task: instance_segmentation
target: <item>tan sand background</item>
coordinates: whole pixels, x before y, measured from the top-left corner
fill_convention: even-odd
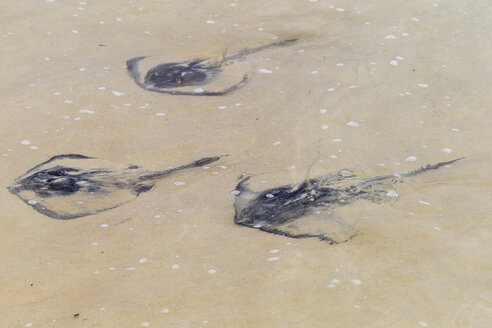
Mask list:
[[[173,1],[140,0],[121,1],[3,0],[0,5],[0,104],[0,202],[0,327],[477,327],[484,328],[492,326],[492,205],[491,134],[492,11],[488,0],[407,1],[403,0],[354,1],[305,0]],[[302,181],[319,152],[319,161],[309,174],[315,176],[348,168],[365,177],[413,170],[423,165],[466,157],[451,167],[410,178],[398,186],[399,199],[381,204],[358,201],[338,213],[356,224],[360,234],[349,242],[332,246],[314,239],[292,239],[234,225],[233,191],[239,174],[264,175],[271,186]],[[186,170],[160,180],[155,187],[130,203],[102,214],[61,222],[39,214],[5,189],[18,176],[51,156],[68,153],[77,153],[158,170],[207,156],[231,154],[207,169]],[[139,89],[123,67],[129,57],[167,54],[173,58],[208,57],[298,36],[297,44],[247,57],[257,72],[245,86],[224,97],[193,97],[158,94]],[[176,187],[175,180],[187,183]]]

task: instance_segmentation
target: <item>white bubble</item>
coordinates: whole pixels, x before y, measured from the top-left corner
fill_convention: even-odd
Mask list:
[[[212,269],[209,269],[207,272],[212,275],[216,273],[216,270]]]
[[[21,144],[25,145],[29,145],[30,143],[30,141],[28,140],[23,140],[22,139]]]
[[[37,204],[37,201],[35,200],[28,200],[28,202],[27,203],[31,205],[33,205]]]
[[[397,192],[395,191],[391,190],[387,192],[386,195],[388,197],[395,198],[399,196]]]
[[[141,263],[142,264],[147,262],[149,260],[146,258],[141,258],[140,260],[139,258],[139,263]]]
[[[447,153],[451,153],[452,151],[452,149],[448,148],[442,148],[441,151]]]
[[[360,125],[356,122],[354,121],[350,121],[346,123],[348,124],[347,125],[349,126],[356,127]]]
[[[179,269],[180,265],[179,267],[179,264],[174,264],[170,267],[173,269]]]
[[[416,85],[422,88],[427,88],[428,86],[428,84],[426,84],[420,83],[422,84],[418,84]]]
[[[418,158],[414,156],[413,156],[409,156],[404,160],[409,162],[413,162]]]
[[[361,285],[362,281],[361,283],[361,280],[355,279],[350,281],[355,285]]]
[[[259,72],[261,73],[270,74],[273,72],[271,70],[265,69],[260,69]]]
[[[185,185],[187,183],[180,181],[175,181],[173,184],[177,186]]]
[[[385,36],[384,39],[397,39],[397,37],[396,36],[392,34],[389,34]]]

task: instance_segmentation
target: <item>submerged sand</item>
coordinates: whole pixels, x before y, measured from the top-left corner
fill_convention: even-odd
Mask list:
[[[0,232],[0,327],[487,327],[492,323],[491,243],[492,229],[491,112],[489,103],[491,79],[490,7],[488,1],[320,1],[118,1],[4,0],[0,6],[1,117],[0,124],[1,217]],[[350,168],[363,177],[407,172],[427,164],[460,158],[466,158],[450,167],[409,178],[397,186],[398,199],[378,204],[362,201],[340,209],[337,214],[357,226],[358,237],[336,246],[314,239],[293,239],[234,225],[234,189],[241,174],[264,176],[265,188],[299,182],[306,178]],[[164,178],[150,191],[127,204],[99,214],[66,221],[52,219],[33,210],[5,188],[17,177],[54,155],[76,153],[159,171],[207,156],[230,154],[207,169],[197,168]],[[297,44],[248,57],[254,68],[252,79],[233,93],[220,97],[173,96],[145,91],[137,86],[124,68],[127,59],[144,55],[169,56],[172,60],[208,57],[293,37],[300,38]]]

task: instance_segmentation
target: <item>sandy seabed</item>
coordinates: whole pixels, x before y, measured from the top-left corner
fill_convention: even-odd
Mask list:
[[[490,103],[492,42],[490,1],[424,0],[332,1],[327,0],[243,1],[120,1],[4,0],[0,5],[0,59],[3,77],[0,81],[0,197],[1,205],[0,242],[0,327],[490,327],[492,323],[491,239],[492,234],[491,107]],[[357,226],[357,238],[332,246],[316,239],[293,239],[234,225],[234,189],[241,174],[262,176],[270,188],[349,168],[362,177],[408,172],[426,164],[466,157],[449,167],[407,179],[397,186],[398,198],[377,205],[363,200],[339,209],[337,214]],[[181,171],[159,180],[152,190],[115,209],[72,220],[54,220],[37,212],[6,190],[15,178],[54,155],[76,153],[157,171],[208,156],[230,154],[209,167]],[[289,38],[300,38],[295,44],[249,56],[251,79],[237,90],[221,97],[174,96],[146,91],[136,85],[125,68],[127,58],[156,54],[172,61],[208,57]]]

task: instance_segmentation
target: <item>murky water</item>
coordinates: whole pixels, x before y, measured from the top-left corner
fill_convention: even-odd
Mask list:
[[[266,1],[118,1],[6,0],[0,5],[1,87],[0,153],[2,220],[0,227],[1,327],[449,327],[489,327],[492,323],[491,237],[492,233],[492,154],[490,141],[491,27],[492,14],[488,1],[340,1],[316,0]],[[234,225],[234,190],[241,174],[257,177],[260,191],[349,168],[361,178],[411,171],[425,165],[461,158],[465,159],[450,166],[405,179],[393,188],[399,196],[377,204],[364,200],[336,209],[336,215],[357,228],[357,236],[336,246],[313,238],[295,239]],[[41,162],[59,154],[80,154],[157,171],[209,156],[230,154],[207,168],[196,168],[169,175],[131,202],[101,213],[72,220],[55,220],[35,211],[6,189],[14,179]],[[289,38],[299,38],[296,44],[247,56],[253,68],[248,82],[224,97],[174,96],[139,89],[124,67],[127,59],[154,54],[175,60],[208,58]]]

